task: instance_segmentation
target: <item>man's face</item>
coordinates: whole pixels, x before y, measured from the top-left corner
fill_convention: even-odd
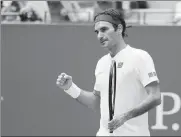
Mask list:
[[[116,32],[112,24],[108,22],[104,21],[100,21],[96,23],[95,26],[95,31],[97,35],[97,37],[100,42],[103,48],[104,47],[109,49],[111,48],[115,45],[117,44],[120,39],[120,37],[117,31]]]

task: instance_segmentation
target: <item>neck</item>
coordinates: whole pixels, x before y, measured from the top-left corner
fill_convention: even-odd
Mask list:
[[[124,41],[120,42],[119,44],[115,45],[110,49],[109,50],[111,57],[113,57],[119,52],[124,49],[127,45]]]

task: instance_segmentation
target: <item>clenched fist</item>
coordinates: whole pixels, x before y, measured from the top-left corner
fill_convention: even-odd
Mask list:
[[[72,77],[64,73],[61,73],[58,77],[56,84],[59,85],[57,86],[64,90],[68,90],[72,85],[73,81],[72,83]]]

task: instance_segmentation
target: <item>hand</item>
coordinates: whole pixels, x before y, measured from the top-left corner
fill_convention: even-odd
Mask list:
[[[112,119],[109,123],[108,121],[108,128],[110,131],[114,131],[115,130],[124,124],[127,120],[125,115],[121,115],[121,116],[114,117],[113,120]]]
[[[66,90],[70,88],[72,84],[72,77],[64,73],[61,73],[58,77],[56,84],[59,85],[57,86],[64,90]]]

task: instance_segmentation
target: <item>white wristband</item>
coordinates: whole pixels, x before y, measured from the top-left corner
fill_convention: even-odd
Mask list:
[[[65,90],[64,91],[68,94],[74,98],[78,98],[81,92],[81,90],[78,86],[77,88],[77,84],[76,86],[73,82],[71,86],[69,89]]]

